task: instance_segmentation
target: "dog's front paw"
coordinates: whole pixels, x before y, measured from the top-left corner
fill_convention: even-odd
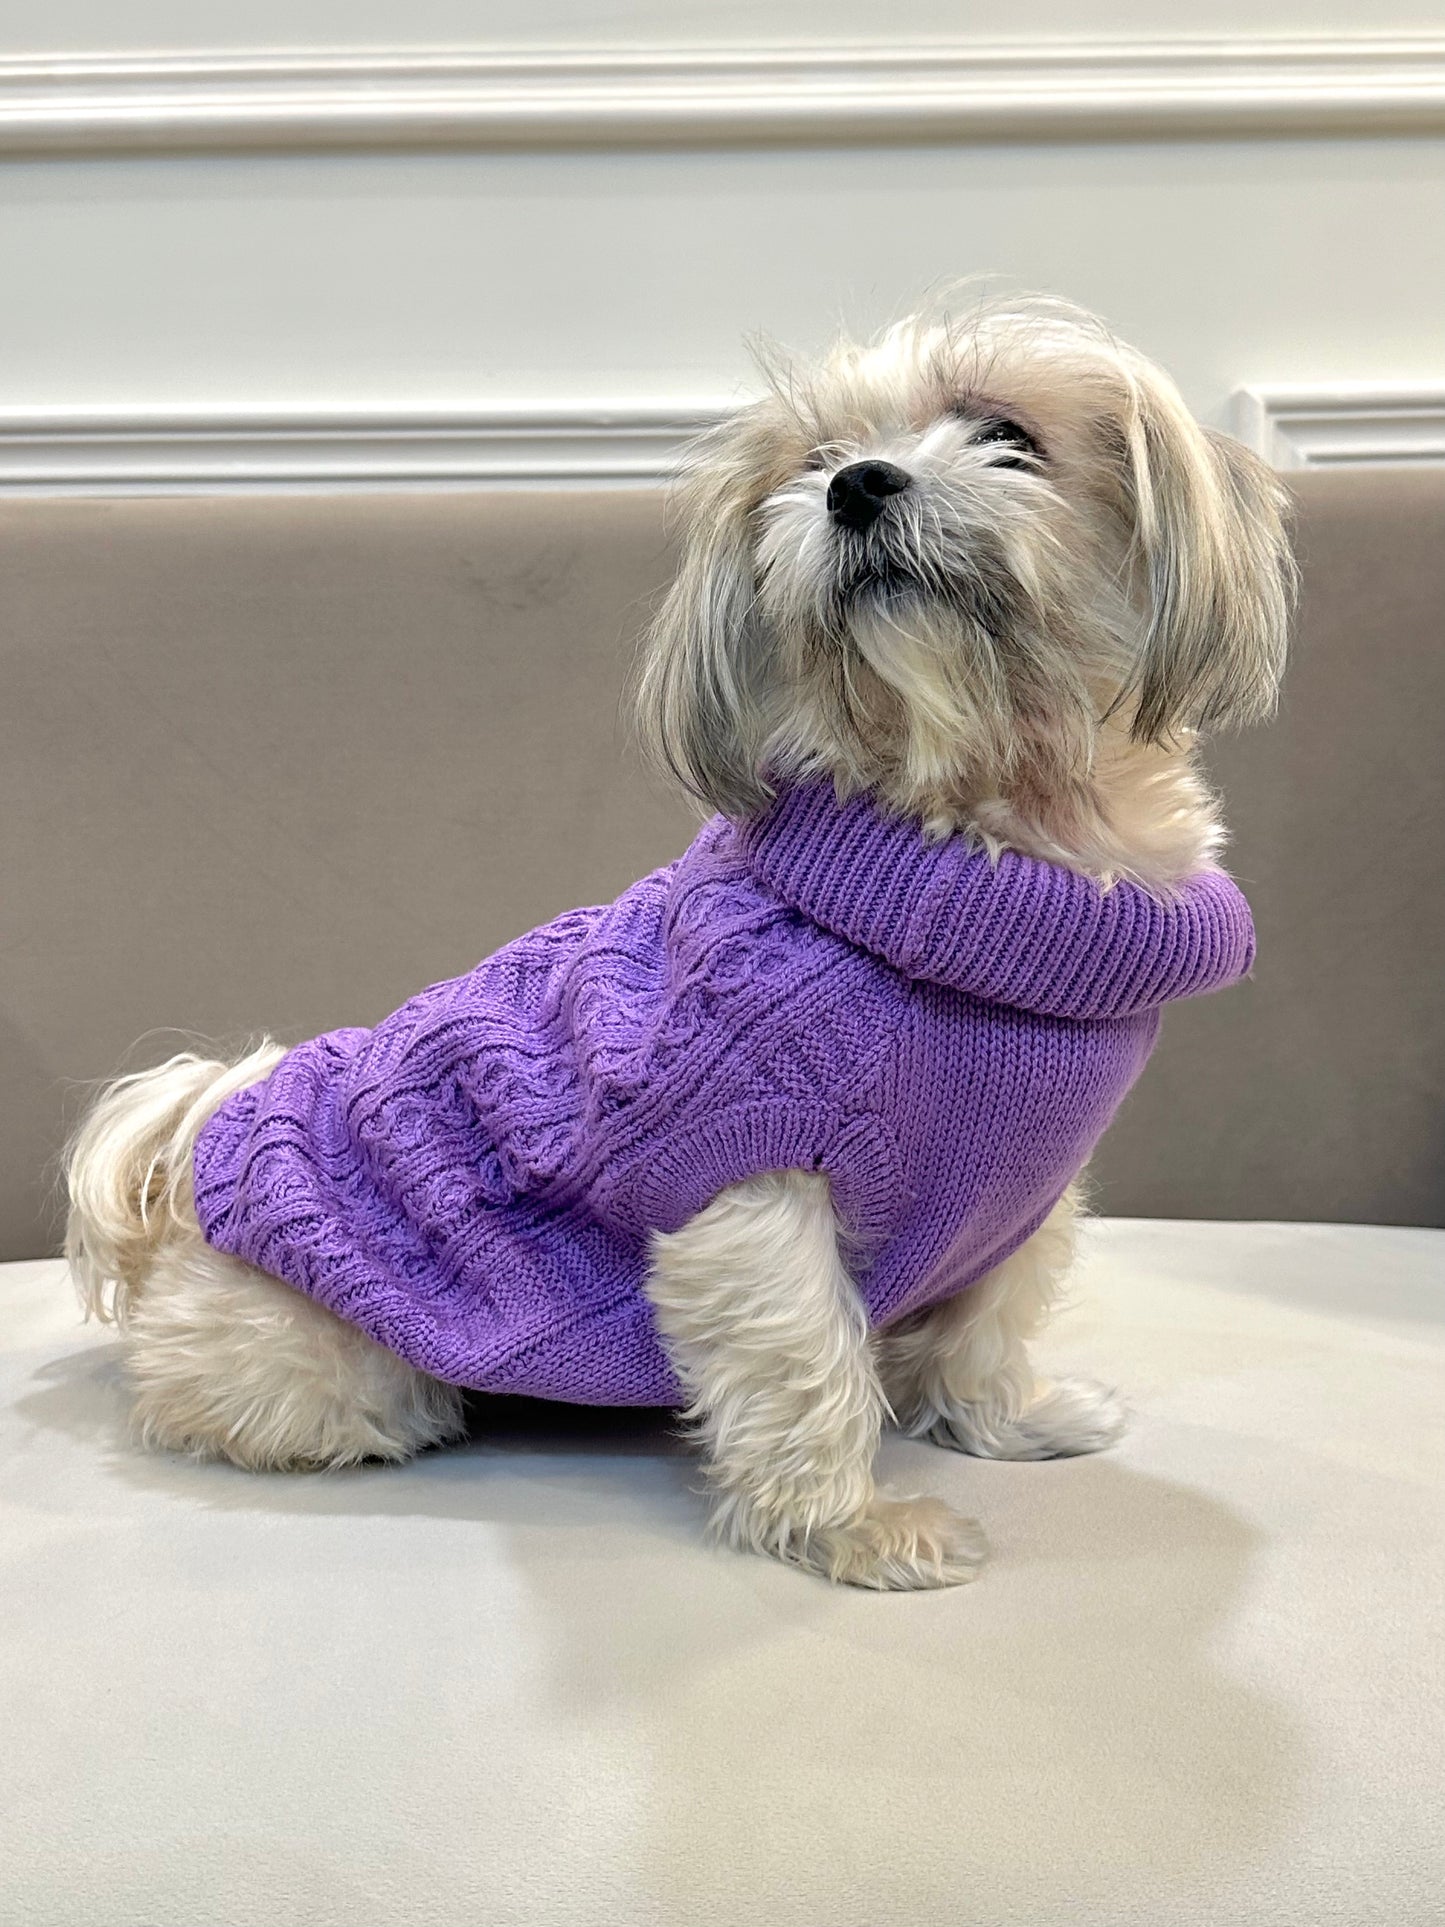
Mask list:
[[[959,1585],[976,1577],[987,1556],[987,1544],[979,1524],[953,1511],[944,1501],[929,1497],[891,1498],[876,1494],[856,1516],[841,1523],[800,1528],[794,1521],[778,1520],[760,1530],[756,1521],[741,1537],[754,1547],[841,1584],[880,1590],[925,1590]]]
[[[1005,1460],[1040,1460],[1094,1453],[1115,1444],[1126,1429],[1128,1415],[1114,1390],[1090,1380],[1069,1377],[1040,1388],[1027,1410],[1015,1418],[998,1412],[983,1402],[960,1405],[938,1417],[927,1433],[935,1442],[976,1456]]]

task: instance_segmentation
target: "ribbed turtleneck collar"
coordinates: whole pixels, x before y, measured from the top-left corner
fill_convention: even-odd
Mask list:
[[[1188,880],[1169,901],[1158,901],[1137,885],[1121,883],[1109,889],[1060,867],[1008,852],[995,861],[960,837],[929,845],[914,822],[884,816],[866,796],[840,804],[828,785],[809,784],[785,790],[766,812],[737,830],[749,868],[766,888],[825,928],[881,957],[908,976],[952,986],[982,999],[1063,1018],[1123,1017],[1233,983],[1247,974],[1254,959],[1254,930],[1247,901],[1226,874],[1213,869]]]

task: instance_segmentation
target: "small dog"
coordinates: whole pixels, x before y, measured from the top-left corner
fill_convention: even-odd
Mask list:
[[[1265,716],[1281,677],[1293,583],[1279,484],[1245,448],[1194,423],[1169,379],[1078,309],[1036,299],[901,322],[869,346],[839,346],[815,369],[771,366],[768,391],[697,444],[682,489],[686,552],[645,650],[638,692],[641,724],[660,762],[743,837],[784,795],[818,785],[906,830],[918,864],[953,863],[949,876],[1042,876],[1045,864],[1087,880],[1092,905],[1145,897],[1164,916],[1214,870],[1223,835],[1216,801],[1195,762],[1197,731]],[[720,1535],[844,1582],[892,1590],[952,1584],[973,1577],[984,1555],[978,1528],[935,1499],[883,1497],[873,1484],[874,1449],[887,1416],[915,1435],[977,1455],[1028,1460],[1097,1450],[1118,1437],[1122,1415],[1111,1393],[1080,1381],[1036,1385],[1024,1349],[1055,1303],[1073,1255],[1083,1147],[982,1275],[935,1251],[883,1319],[863,1293],[856,1232],[823,1159],[739,1175],[677,1223],[660,1207],[642,1228],[648,1330],[636,1344],[660,1344],[706,1455]],[[143,1441],[264,1469],[404,1458],[464,1431],[461,1390],[313,1297],[237,1254],[197,1208],[207,1124],[234,1114],[252,1124],[287,1055],[270,1044],[229,1066],[185,1056],[112,1086],[82,1126],[70,1153],[68,1253],[86,1310],[123,1326]],[[709,830],[713,886],[733,829]],[[265,1128],[296,1131],[295,1101]]]

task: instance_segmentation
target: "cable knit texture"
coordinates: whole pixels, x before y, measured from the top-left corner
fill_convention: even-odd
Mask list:
[[[680,1398],[643,1290],[651,1233],[679,1229],[728,1184],[773,1168],[826,1171],[870,1318],[880,1324],[966,1287],[1027,1240],[1076,1175],[1151,1051],[1163,1003],[1237,981],[1252,965],[1253,933],[1247,904],[1222,872],[1201,873],[1166,904],[1127,884],[1107,892],[1068,871],[1007,853],[996,863],[960,839],[928,847],[915,827],[810,785],[793,790],[746,828],[713,818],[679,860],[637,882],[612,905],[573,911],[507,945],[464,977],[430,987],[373,1030],[338,1030],[294,1049],[263,1082],[229,1099],[202,1130],[194,1157],[198,1216],[208,1241],[308,1293],[426,1372],[461,1385],[590,1403],[675,1404]]]

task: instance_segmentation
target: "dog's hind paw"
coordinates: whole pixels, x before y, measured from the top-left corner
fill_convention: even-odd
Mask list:
[[[1090,1454],[1115,1445],[1126,1429],[1128,1414],[1114,1390],[1090,1380],[1067,1377],[1041,1388],[1026,1410],[1015,1418],[991,1409],[985,1402],[963,1403],[937,1418],[926,1434],[936,1443],[977,1456],[1002,1460],[1029,1461]]]

